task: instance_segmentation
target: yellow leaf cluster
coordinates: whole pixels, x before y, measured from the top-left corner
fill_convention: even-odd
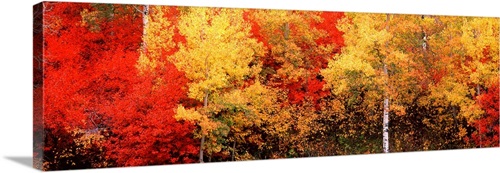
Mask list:
[[[195,109],[186,109],[181,105],[179,105],[176,110],[175,113],[176,113],[174,117],[177,120],[184,120],[192,122],[199,122],[202,120],[202,116],[199,112],[194,110]]]
[[[171,21],[165,16],[172,7],[164,6],[150,6],[148,15],[142,16],[148,21],[143,27],[144,32],[142,38],[142,46],[139,51],[140,55],[136,66],[141,73],[154,69],[158,66],[162,66],[163,58],[168,55],[163,55],[163,51],[168,51],[174,47],[175,45],[172,40],[172,36],[174,35],[174,27]]]
[[[473,60],[469,66],[463,66],[468,73],[470,73],[470,78],[474,83],[488,86],[498,81],[499,69],[498,71],[499,49],[500,40],[499,42],[499,25],[500,21],[498,19],[488,18],[467,18],[465,21],[461,29],[462,33],[461,42],[466,51],[466,55],[472,57]],[[483,59],[491,59],[489,64],[481,61]],[[485,53],[486,50],[489,53]]]
[[[180,43],[179,50],[175,55],[170,57],[170,60],[181,70],[186,72],[186,76],[192,81],[189,85],[189,97],[200,100],[202,100],[207,92],[211,93],[226,87],[230,87],[234,82],[238,82],[243,80],[251,74],[252,70],[249,64],[255,56],[259,56],[263,54],[263,49],[262,44],[255,39],[250,38],[250,26],[243,18],[243,10],[239,9],[192,8],[191,8],[180,17],[178,27],[180,32],[186,39],[186,44]]]
[[[374,81],[382,84],[380,80],[372,80],[376,75],[380,74],[381,68],[374,68],[374,65],[380,64],[382,57],[388,57],[394,61],[405,58],[404,54],[388,54],[393,50],[386,46],[387,41],[393,36],[384,29],[386,15],[380,14],[362,14],[348,13],[347,16],[340,21],[338,26],[339,30],[344,32],[344,39],[346,46],[342,48],[342,53],[333,57],[333,59],[329,61],[328,68],[321,70],[321,74],[325,77],[326,84],[324,89],[332,89],[335,94],[339,94],[348,90],[353,83],[351,82],[366,84],[371,83]],[[357,76],[359,79],[355,80],[349,80]],[[359,75],[349,75],[356,72]]]

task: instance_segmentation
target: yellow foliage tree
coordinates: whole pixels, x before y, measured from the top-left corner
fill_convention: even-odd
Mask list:
[[[174,33],[175,26],[173,24],[166,16],[169,12],[170,8],[174,8],[175,7],[161,6],[151,6],[145,5],[143,8],[143,32],[142,39],[143,41],[136,67],[138,68],[141,73],[148,72],[153,72],[157,67],[161,67],[164,65],[166,56],[164,53],[174,48],[175,44],[172,40]]]
[[[203,108],[197,109],[185,110],[181,105],[177,110],[176,118],[180,120],[190,120],[196,123],[200,128],[196,136],[201,138],[201,144],[199,161],[203,163],[203,151],[205,150],[209,153],[221,151],[221,147],[217,143],[217,137],[228,135],[226,130],[216,130],[224,127],[223,121],[217,120],[215,107],[210,108],[208,103],[213,101],[218,96],[220,96],[243,84],[242,81],[251,76],[256,69],[251,64],[252,60],[257,56],[261,56],[263,52],[262,44],[255,39],[250,38],[250,25],[243,18],[243,10],[239,9],[199,8],[187,8],[183,10],[179,20],[178,27],[180,34],[186,38],[186,43],[178,43],[179,49],[174,55],[169,58],[179,70],[186,72],[186,76],[190,80],[188,96],[192,98],[203,102]],[[206,136],[211,141],[205,143]]]
[[[420,15],[394,15],[349,13],[339,26],[340,30],[345,32],[344,37],[346,46],[342,50],[342,54],[333,57],[326,69],[322,70],[322,74],[327,82],[325,89],[329,89],[341,100],[348,100],[343,106],[363,100],[366,109],[356,115],[362,118],[372,119],[373,111],[384,111],[384,119],[386,112],[394,114],[394,124],[400,126],[390,127],[394,133],[393,146],[396,151],[437,149],[450,148],[463,145],[459,144],[466,135],[466,126],[461,120],[472,121],[482,113],[473,96],[479,94],[480,88],[475,86],[486,86],[498,80],[498,20],[489,18],[476,18]],[[381,98],[389,99],[384,102],[384,108],[380,109]],[[408,146],[407,140],[413,141],[417,145]],[[389,102],[392,108],[386,111]],[[351,116],[347,108],[344,112]]]

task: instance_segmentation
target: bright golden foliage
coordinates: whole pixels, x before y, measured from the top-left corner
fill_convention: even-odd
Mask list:
[[[174,27],[172,23],[165,15],[168,14],[170,7],[156,6],[150,6],[148,15],[142,16],[148,21],[144,26],[144,34],[142,37],[142,46],[140,51],[140,55],[137,62],[137,68],[142,72],[154,70],[158,66],[162,66],[164,62],[166,57],[165,52],[169,51],[169,50],[174,48],[175,44],[172,40],[174,33]]]

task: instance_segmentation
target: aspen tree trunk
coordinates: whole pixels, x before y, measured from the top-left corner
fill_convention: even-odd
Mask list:
[[[289,23],[288,22],[284,24],[284,39],[287,40],[289,39],[290,29]]]
[[[149,5],[144,5],[143,14],[143,24],[144,28],[148,25],[148,17],[147,17],[149,13]],[[146,29],[144,29],[143,29],[143,34],[145,37],[146,33]]]
[[[285,41],[288,40],[289,36],[290,28],[289,29],[289,24],[288,22],[284,24],[283,25],[283,33],[284,39]],[[284,45],[283,57],[285,58],[286,61],[286,55],[288,47],[287,43],[285,42]]]
[[[388,91],[385,91],[384,96],[384,101],[383,120],[383,152],[385,153],[389,153],[389,108],[389,96]],[[388,85],[388,79],[389,77],[386,64],[384,60],[383,65],[383,70],[384,74],[386,77],[386,81],[385,85]],[[388,24],[390,17],[388,13],[387,16],[387,21],[386,30],[390,29],[389,28],[389,24]],[[386,46],[387,48],[387,44],[386,42]]]
[[[204,148],[203,148],[205,140],[205,135],[203,133],[203,129],[202,131],[202,136],[200,145],[199,158],[199,162],[202,163],[203,163],[203,152]],[[204,97],[204,107],[205,109],[208,105],[208,98],[209,94],[207,90]]]
[[[385,94],[384,103],[383,122],[383,149],[384,153],[388,153],[389,151],[389,132],[388,134],[389,128],[389,102],[388,95],[387,93]],[[384,74],[387,75],[387,68],[385,64],[384,65]]]
[[[479,92],[481,92],[479,84],[476,84],[477,95],[478,97],[481,93]],[[483,136],[480,132],[479,136],[480,140],[479,145],[480,143],[480,148],[482,148],[482,136]],[[482,126],[481,122],[480,124],[479,122],[479,131],[481,130]],[[481,104],[479,101],[478,99],[479,104]]]
[[[148,19],[149,11],[149,5],[144,5],[144,7],[142,11],[143,17],[143,33],[142,38],[145,39],[147,36]],[[142,51],[144,52],[146,51],[147,45],[146,41],[144,40],[142,40]]]
[[[236,141],[236,139],[233,143],[233,148],[231,161],[235,161],[235,152],[236,148],[235,150]]]
[[[203,152],[204,148],[205,136],[203,133],[203,129],[201,129],[202,136],[200,144],[199,158],[199,162],[201,163],[205,162],[203,160]],[[208,105],[209,90],[208,89],[205,91],[204,102],[204,107],[205,109]],[[205,59],[205,67],[206,69],[205,76],[207,80],[209,76],[208,57],[208,55]],[[204,34],[202,31],[202,35],[201,37],[203,41],[203,39]]]

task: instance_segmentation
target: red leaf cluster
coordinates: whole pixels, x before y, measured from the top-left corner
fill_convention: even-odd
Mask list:
[[[129,166],[174,163],[193,162],[192,156],[198,152],[197,146],[191,135],[193,128],[192,124],[178,122],[173,118],[173,108],[177,106],[180,100],[186,97],[185,87],[187,80],[182,72],[178,71],[173,65],[168,64],[155,75],[139,75],[135,65],[139,56],[138,51],[142,41],[142,15],[137,13],[131,5],[115,5],[111,8],[103,10],[101,6],[88,4],[74,3],[44,3],[45,7],[44,24],[44,100],[43,121],[46,131],[50,131],[51,135],[46,135],[45,155],[54,157],[58,155],[46,155],[65,148],[79,147],[68,134],[77,130],[83,130],[87,134],[99,134],[104,135],[106,140],[103,144],[105,151],[99,151],[108,159],[116,162],[116,166]],[[86,11],[91,15],[101,15],[98,20],[83,22],[92,18],[84,19],[82,11]],[[48,141],[50,136],[64,138],[65,143]],[[114,10],[114,15],[106,16],[105,10]],[[55,166],[47,169],[60,169]],[[158,85],[159,80],[163,85]]]
[[[474,127],[479,131],[471,135],[472,139],[477,146],[484,147],[498,147],[500,142],[499,139],[500,132],[499,129],[500,126],[499,121],[499,114],[500,116],[499,107],[499,84],[497,83],[489,87],[487,92],[477,97],[479,103],[483,110],[485,110],[485,114],[479,119],[474,122]]]

